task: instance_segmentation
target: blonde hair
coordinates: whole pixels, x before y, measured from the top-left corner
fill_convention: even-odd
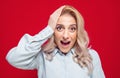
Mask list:
[[[73,60],[77,63],[82,67],[87,67],[89,71],[89,73],[92,73],[93,67],[92,62],[92,58],[88,51],[88,47],[89,41],[88,35],[85,29],[84,28],[84,20],[82,16],[76,9],[71,6],[66,5],[63,9],[61,13],[61,15],[68,14],[69,14],[75,18],[77,25],[78,32],[77,33],[77,40],[74,47],[75,48],[75,52],[73,58]],[[46,54],[48,59],[51,60],[52,60],[52,53],[56,47],[56,45],[54,41],[54,35],[48,40],[48,44],[47,42],[43,47],[43,50]]]

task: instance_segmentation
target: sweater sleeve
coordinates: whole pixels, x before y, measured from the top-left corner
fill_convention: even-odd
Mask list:
[[[46,41],[47,41],[47,39],[51,37],[53,33],[53,31],[51,27],[48,26],[45,28],[40,32],[34,36],[30,36],[29,34],[25,34],[20,40],[17,46],[11,49],[8,53],[6,57],[7,61],[13,66],[21,69],[33,69],[37,68],[37,63],[36,63],[37,61],[36,60],[39,53],[41,49],[42,44]]]
[[[101,62],[100,58],[98,54],[95,50],[91,49],[90,52],[91,55],[93,59],[93,70],[92,77],[90,78],[105,78],[104,71],[103,71]]]

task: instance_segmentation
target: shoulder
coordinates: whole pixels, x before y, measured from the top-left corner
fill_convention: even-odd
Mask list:
[[[100,58],[100,57],[97,51],[93,49],[89,49],[88,51],[90,54],[93,60],[93,64],[97,63],[101,63]]]
[[[99,66],[101,66],[101,62],[100,57],[97,51],[93,49],[89,49],[89,51],[88,51],[90,54],[92,58],[93,65],[94,67]]]
[[[99,55],[97,51],[93,49],[88,49],[88,51],[93,58],[99,57]]]

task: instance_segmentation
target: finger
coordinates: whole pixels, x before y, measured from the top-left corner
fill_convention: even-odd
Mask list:
[[[60,15],[62,11],[65,6],[61,6],[61,7],[56,10],[55,10],[51,16],[55,16],[53,15],[57,16],[61,16]]]
[[[61,12],[65,6],[63,6],[59,8],[54,12],[57,13],[59,13],[57,14],[61,13]]]

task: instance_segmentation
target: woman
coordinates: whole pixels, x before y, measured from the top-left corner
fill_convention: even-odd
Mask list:
[[[74,8],[71,6],[66,5],[57,9],[50,17],[48,22],[48,26],[41,31],[41,32],[34,36],[29,36],[31,35],[26,34],[22,37],[17,47],[15,47],[9,51],[6,58],[10,64],[18,68],[25,69],[37,69],[38,71],[38,77],[41,78],[105,78],[102,68],[101,64],[100,59],[96,51],[92,49],[88,48],[89,40],[87,33],[84,28],[84,22],[83,18],[79,12]],[[44,42],[48,41],[47,42],[47,43]]]

